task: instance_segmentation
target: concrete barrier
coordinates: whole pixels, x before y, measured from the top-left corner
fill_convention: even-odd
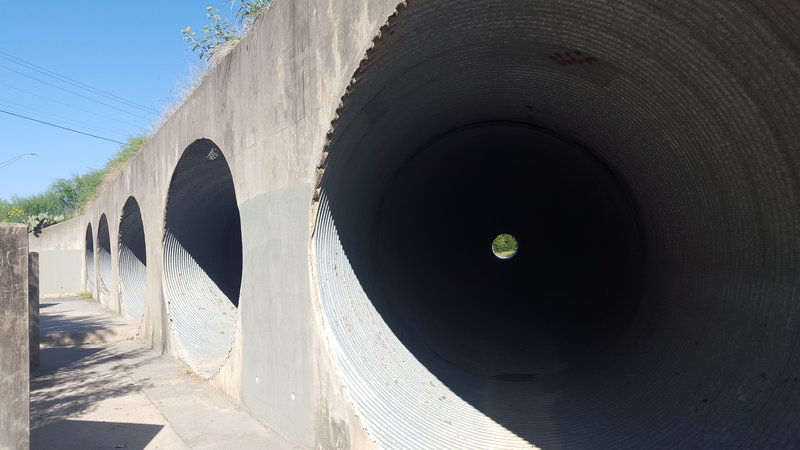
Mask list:
[[[28,234],[26,224],[16,224],[0,223],[0,288],[3,292],[0,296],[0,371],[0,449],[27,449],[29,445],[29,339]]]
[[[28,255],[28,299],[29,345],[30,375],[32,378],[40,375],[40,348],[39,305],[40,301],[39,288],[39,254],[31,251]]]
[[[77,219],[64,223],[63,226],[49,230],[47,239],[41,239],[31,233],[29,243],[31,252],[36,252],[39,256],[40,273],[39,288],[42,296],[61,296],[73,294],[85,290],[82,284],[82,277],[84,252],[82,248],[76,246],[76,242],[83,232],[65,224],[78,224]],[[85,226],[81,220],[81,227]]]
[[[422,2],[312,0],[305,4],[278,0],[254,30],[220,63],[80,219],[44,230],[41,247],[67,246],[85,256],[86,287],[103,280],[109,309],[124,312],[125,218],[131,197],[139,207],[145,256],[143,337],[166,354],[181,358],[256,416],[310,448],[499,448],[800,447],[798,297],[800,214],[800,162],[796,149],[800,131],[800,6],[791,3],[594,1]],[[494,237],[508,232],[520,243],[514,258],[497,259],[490,248]]]

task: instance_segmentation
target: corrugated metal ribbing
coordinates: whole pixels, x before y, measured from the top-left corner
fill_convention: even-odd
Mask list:
[[[209,378],[219,371],[224,363],[232,345],[237,317],[242,268],[242,248],[240,220],[232,176],[224,156],[212,141],[201,139],[189,146],[176,167],[170,185],[165,226],[164,255],[165,298],[173,332],[185,360],[198,375]]]
[[[109,287],[112,281],[112,265],[111,248],[108,224],[106,214],[102,214],[98,226],[98,292],[100,303],[104,305],[108,306],[110,302],[110,291]]]
[[[318,283],[328,337],[347,393],[370,435],[384,448],[465,449],[530,448],[531,444],[508,430],[460,398],[425,367],[400,341],[391,331],[366,294],[352,268],[340,241],[324,190],[320,202],[314,244]]]
[[[142,317],[144,311],[146,294],[146,267],[134,254],[128,247],[121,247],[119,260],[120,266],[120,285],[122,297],[122,308],[125,315],[132,318],[137,319]]]
[[[85,249],[86,282],[86,290],[91,293],[94,289],[94,280],[95,276],[94,261],[94,240],[93,240],[91,224],[87,226]]]
[[[165,275],[168,311],[172,328],[184,359],[198,375],[208,378],[212,377],[222,366],[232,345],[237,317],[237,309],[225,295],[169,231],[165,238]]]
[[[111,257],[110,253],[101,248],[100,247],[98,255],[99,274],[98,285],[98,292],[100,303],[107,306],[110,302],[110,292],[108,285],[112,277]]]
[[[119,241],[119,266],[120,288],[120,300],[122,311],[126,316],[136,319],[140,319],[144,313],[147,285],[145,236],[140,208],[134,197],[129,197],[124,206],[120,222]]]
[[[736,448],[800,448],[800,332],[800,175],[800,2],[585,1],[438,1],[405,2],[381,29],[344,92],[318,166],[318,214],[312,248],[325,330],[344,389],[370,436],[385,448],[528,448],[526,442],[549,449]],[[491,240],[502,232],[518,237],[519,252],[512,260],[498,260],[488,251]],[[524,138],[514,127],[537,129],[557,139]]]

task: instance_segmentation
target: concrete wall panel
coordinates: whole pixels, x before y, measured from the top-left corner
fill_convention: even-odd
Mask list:
[[[86,264],[83,260],[85,256],[84,244],[86,225],[81,219],[74,219],[44,229],[39,238],[32,234],[29,235],[29,244],[32,252],[38,252],[41,266],[39,283],[40,295],[44,297],[52,295],[66,295],[88,290],[85,281]],[[93,235],[90,242],[94,239]]]
[[[30,373],[31,378],[39,376],[40,372],[40,322],[39,318],[40,302],[39,272],[40,268],[40,260],[38,252],[29,252],[28,269],[28,297],[29,343]]]
[[[42,297],[73,294],[81,291],[81,274],[84,263],[84,252],[78,248],[71,250],[43,250],[39,251],[40,259],[41,274],[46,274],[40,278],[40,291]]]
[[[308,244],[307,222],[308,214],[307,200],[311,190],[311,185],[299,185],[253,198],[243,203],[241,208],[243,223],[244,265],[255,269],[248,272],[243,281],[242,302],[241,309],[243,354],[259,356],[243,360],[242,399],[247,407],[287,434],[310,446],[314,445],[314,425],[313,336],[311,320],[312,308],[310,299],[306,251]]]
[[[27,227],[22,224],[11,224],[1,223],[0,228],[0,294],[0,371],[0,449],[27,449],[29,441],[29,343],[28,246]]]

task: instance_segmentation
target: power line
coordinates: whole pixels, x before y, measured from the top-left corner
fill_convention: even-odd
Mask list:
[[[62,124],[67,124],[71,126],[75,126],[81,129],[89,129],[98,132],[103,135],[109,134],[118,134],[117,130],[112,129],[96,125],[99,121],[85,122],[69,118],[71,115],[64,116],[50,112],[56,110],[51,108],[36,108],[28,105],[10,101],[0,98],[0,108],[4,108],[20,114],[27,114],[42,120],[46,120]]]
[[[44,124],[76,133],[92,137],[99,139],[116,143],[124,145],[125,143],[111,139],[76,130],[58,125],[18,114],[0,109],[0,112],[21,118]]]
[[[102,114],[86,109],[84,109],[68,103],[59,101],[49,97],[41,95],[3,83],[0,83],[0,86],[2,86],[40,98],[56,103],[81,111],[92,114],[96,116],[111,120],[128,125],[133,126],[139,126],[139,125],[109,116]]]
[[[53,115],[38,109],[34,108],[14,102],[0,100],[0,108],[6,108],[14,111],[18,114],[29,114],[37,117],[41,120],[46,120],[56,122],[65,125],[75,126],[84,130],[106,134],[116,135],[118,131],[96,126],[83,122],[65,118],[57,115]]]
[[[25,153],[17,156],[13,158],[0,163],[0,168],[2,168],[9,165],[25,156],[39,156],[35,153]]]
[[[77,93],[73,91],[37,78],[32,76],[8,67],[1,65],[0,64],[0,68],[2,68],[39,82],[62,90],[85,99],[98,103],[111,108],[125,113],[131,115],[147,120],[149,120],[148,118],[139,114],[124,110],[84,95]]]
[[[89,91],[106,98],[120,102],[137,108],[146,112],[155,113],[159,113],[156,110],[129,100],[123,98],[109,92],[93,87],[89,85],[57,73],[4,52],[0,51],[0,57],[7,60],[26,67],[30,69],[72,85]]]

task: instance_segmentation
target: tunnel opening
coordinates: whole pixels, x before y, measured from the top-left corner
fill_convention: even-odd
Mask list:
[[[88,223],[85,236],[85,253],[84,257],[86,270],[86,290],[93,295],[94,289],[95,272],[94,267],[94,243],[91,224]]]
[[[242,273],[242,247],[240,218],[231,171],[221,150],[210,139],[197,140],[185,150],[174,171],[169,189],[165,225],[164,250],[165,295],[173,332],[185,360],[198,375],[210,378],[221,368],[230,350],[234,336]]]
[[[101,304],[108,306],[110,303],[110,291],[109,287],[112,280],[112,268],[110,235],[106,215],[102,214],[99,221],[97,236],[98,262],[98,294]]]
[[[321,307],[343,383],[369,435],[386,448],[520,448],[530,444],[547,448],[752,447],[800,445],[800,418],[792,412],[800,394],[794,372],[800,368],[797,294],[797,178],[785,154],[798,126],[779,112],[786,92],[798,93],[790,78],[741,62],[764,52],[767,40],[796,69],[800,63],[765,7],[757,13],[711,6],[671,5],[670,11],[635,2],[621,2],[611,10],[605,5],[519,2],[462,5],[413,2],[390,19],[352,79],[333,125],[323,161],[313,239],[314,261]],[[756,38],[725,29],[691,35],[654,22],[674,24],[674,17],[691,17],[697,31],[728,21],[742,21],[767,32]],[[501,233],[519,239],[513,258],[499,259],[487,247]],[[775,90],[746,81],[766,77],[782,88]],[[773,104],[756,108],[751,100],[767,96]]]
[[[523,123],[497,123],[474,124],[447,132],[422,148],[400,167],[374,211],[364,210],[363,224],[373,223],[374,229],[352,229],[356,236],[376,236],[372,248],[364,249],[364,261],[355,257],[350,262],[367,282],[362,284],[379,313],[409,349],[436,356],[441,362],[480,377],[491,379],[533,379],[561,372],[615,339],[629,324],[639,300],[639,283],[642,252],[631,201],[611,172],[585,150]],[[485,248],[499,230],[513,230],[512,234],[529,245],[529,251],[502,262]],[[358,255],[354,247],[370,241],[350,238],[350,230],[339,229],[346,253]],[[498,171],[493,162],[503,160],[503,169]],[[419,258],[428,251],[436,257]],[[366,272],[368,266],[377,268],[372,274]],[[331,199],[331,208],[340,206]]]
[[[505,233],[501,233],[492,240],[491,248],[494,255],[500,259],[510,259],[515,256],[519,248],[517,239],[512,235]]]
[[[123,206],[119,230],[119,255],[120,303],[124,315],[134,319],[141,319],[144,312],[147,287],[147,276],[146,269],[147,261],[144,228],[139,205],[134,197],[130,196]]]

